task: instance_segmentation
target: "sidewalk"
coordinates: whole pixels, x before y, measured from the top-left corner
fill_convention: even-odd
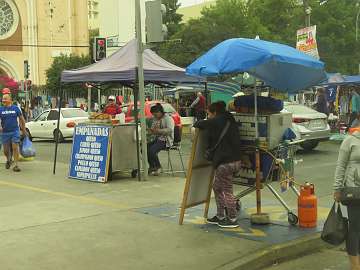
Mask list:
[[[302,230],[286,225],[286,213],[271,196],[264,195],[264,209],[273,211],[274,224],[264,227],[251,227],[247,218],[255,201],[254,196],[250,195],[242,202],[245,208],[241,217],[239,229],[223,231],[214,226],[205,225],[201,219],[202,207],[188,210],[184,226],[177,225],[177,212],[182,198],[184,179],[168,177],[151,178],[146,182],[138,182],[133,179],[120,179],[104,184],[93,183],[67,179],[68,166],[59,162],[56,175],[52,176],[52,163],[48,162],[33,161],[21,164],[22,172],[18,174],[0,167],[0,195],[2,199],[0,207],[0,251],[1,269],[27,270],[52,269],[82,270],[117,269],[135,270],[140,269],[242,269],[251,258],[255,261],[270,255],[271,259],[275,259],[271,252],[275,251],[280,255],[286,255],[281,250],[296,250],[289,247],[289,240],[295,240],[296,245],[300,245],[302,239],[313,248],[318,241],[318,230]],[[295,202],[295,197],[288,193],[284,198],[291,198]],[[249,270],[256,269],[254,263],[254,268],[247,266]]]

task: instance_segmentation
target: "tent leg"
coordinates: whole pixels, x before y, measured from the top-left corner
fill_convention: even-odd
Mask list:
[[[58,109],[57,130],[58,131],[59,131],[60,123],[61,107],[62,101],[62,97],[63,93],[62,84],[60,84],[60,87],[58,91],[59,100]],[[59,138],[58,134],[56,135],[55,136],[55,152],[53,168],[53,173],[55,176],[56,170],[57,156],[58,148]]]
[[[209,104],[209,98],[208,85],[206,81],[205,83],[205,94],[206,104],[206,108]]]

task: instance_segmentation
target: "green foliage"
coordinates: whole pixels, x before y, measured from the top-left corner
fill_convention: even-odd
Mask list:
[[[166,6],[167,10],[163,23],[167,26],[168,30],[168,36],[171,36],[178,31],[181,27],[182,15],[177,13],[177,11],[180,6],[180,5],[177,0],[162,0],[162,3]]]
[[[175,64],[185,67],[213,46],[226,39],[238,37],[253,38],[258,35],[263,39],[287,44],[294,47],[296,43],[296,31],[305,26],[305,15],[302,1],[293,0],[217,0],[216,5],[203,9],[201,18],[190,20],[169,39],[180,39],[182,43],[171,43],[163,44],[158,50],[161,56]],[[328,72],[340,72],[344,74],[352,74],[357,73],[360,56],[360,40],[356,44],[355,37],[355,25],[356,15],[359,9],[355,7],[357,0],[329,0],[321,6],[318,0],[309,0],[312,10],[312,24],[317,25],[318,31],[317,39],[321,58],[326,64]]]
[[[72,55],[68,56],[66,55],[62,55],[55,58],[50,68],[46,72],[47,79],[46,86],[49,91],[52,95],[57,95],[60,87],[60,83],[61,75],[62,71],[74,69],[86,66],[91,64],[91,60],[89,56],[84,56]],[[86,90],[81,85],[75,84],[70,84],[64,86],[68,93],[75,92],[85,92]]]

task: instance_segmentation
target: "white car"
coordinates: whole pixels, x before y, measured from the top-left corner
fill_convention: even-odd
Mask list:
[[[74,128],[77,124],[82,123],[88,121],[88,113],[78,108],[61,108],[59,133],[57,131],[58,109],[47,110],[40,114],[37,118],[30,122],[26,123],[26,129],[31,139],[35,138],[48,139],[52,139],[56,140],[56,135],[59,134],[59,142],[64,141],[65,138],[73,138]]]
[[[293,129],[297,135],[300,140],[306,140],[299,145],[304,149],[309,151],[314,149],[318,146],[319,142],[329,140],[331,130],[328,121],[327,115],[318,112],[310,108],[303,105],[290,103],[284,103],[284,112],[291,112],[293,119]]]

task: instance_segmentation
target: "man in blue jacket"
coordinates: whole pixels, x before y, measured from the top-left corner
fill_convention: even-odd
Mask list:
[[[21,171],[18,165],[19,158],[20,130],[25,134],[25,120],[20,109],[16,105],[12,105],[12,101],[10,95],[5,94],[2,99],[2,102],[4,106],[0,107],[0,116],[2,131],[2,143],[4,147],[4,153],[7,160],[5,165],[6,169],[10,169],[11,165],[11,150],[12,148],[15,165],[13,168],[13,172],[19,172]]]

